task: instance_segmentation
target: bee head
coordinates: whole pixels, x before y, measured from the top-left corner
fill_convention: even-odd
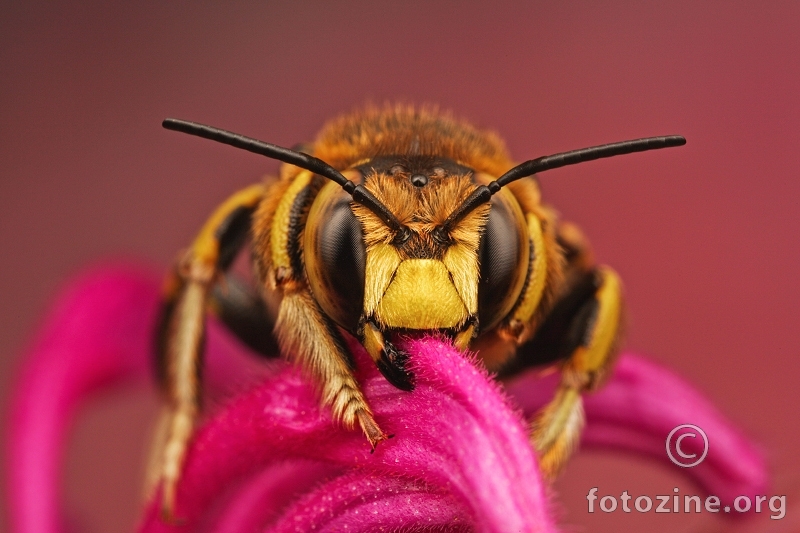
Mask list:
[[[510,311],[523,288],[530,252],[522,211],[513,196],[504,192],[471,211],[443,235],[437,230],[486,178],[450,161],[432,158],[408,158],[388,157],[362,164],[351,172],[385,206],[408,231],[401,233],[395,232],[370,210],[354,202],[334,186],[323,186],[309,213],[304,242],[307,272],[313,295],[326,313],[342,326],[354,331],[362,319],[369,320],[385,330],[437,330],[454,334],[471,324],[491,327]]]
[[[479,330],[488,330],[510,311],[523,288],[531,255],[535,253],[525,232],[526,223],[516,199],[502,187],[539,172],[602,158],[686,144],[682,136],[652,137],[597,146],[532,159],[510,169],[496,179],[486,179],[454,162],[464,160],[505,162],[504,151],[487,137],[449,121],[411,113],[411,120],[397,121],[395,114],[373,114],[373,121],[347,121],[329,130],[347,142],[333,142],[331,154],[319,153],[317,157],[205,125],[167,118],[163,127],[217,141],[302,168],[331,181],[322,188],[310,209],[304,235],[306,270],[313,295],[323,310],[340,325],[354,332],[366,318],[387,329],[436,329],[454,332],[479,322]],[[373,149],[382,154],[390,153],[383,131],[401,126],[399,137],[406,148],[401,156],[384,156],[354,163],[342,163]],[[452,159],[438,160],[436,155],[446,154]],[[472,151],[483,155],[473,158]],[[352,170],[339,172],[348,165]]]

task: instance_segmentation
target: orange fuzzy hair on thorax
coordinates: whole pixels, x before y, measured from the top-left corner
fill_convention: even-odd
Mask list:
[[[380,156],[398,155],[402,157],[433,156],[450,159],[464,166],[496,176],[500,175],[514,165],[503,142],[494,132],[479,130],[466,122],[456,119],[449,112],[442,112],[434,107],[415,108],[411,106],[393,105],[380,108],[372,106],[340,117],[328,123],[321,132],[314,146],[314,155],[338,169],[343,170]]]

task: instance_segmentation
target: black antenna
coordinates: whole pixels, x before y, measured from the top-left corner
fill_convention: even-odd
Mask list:
[[[638,152],[685,145],[686,141],[684,137],[675,135],[639,139],[607,144],[560,153],[527,161],[511,169],[496,180],[486,185],[481,185],[475,189],[465,201],[448,216],[443,225],[436,229],[441,238],[446,238],[447,233],[470,212],[480,205],[489,201],[493,194],[497,193],[502,187],[516,180],[544,171],[593,160]]]
[[[166,129],[185,133],[225,144],[287,163],[307,170],[336,182],[352,197],[353,201],[366,207],[382,220],[392,230],[398,232],[398,239],[402,241],[408,237],[409,230],[402,224],[388,208],[384,205],[367,189],[361,184],[357,185],[348,179],[340,172],[325,162],[310,155],[217,128],[197,123],[177,119],[167,118],[162,122],[162,126]]]

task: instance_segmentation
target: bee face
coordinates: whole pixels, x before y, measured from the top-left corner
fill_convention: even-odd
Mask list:
[[[473,324],[490,328],[509,312],[522,290],[528,265],[529,249],[522,212],[513,195],[504,193],[469,214],[442,239],[435,231],[478,185],[492,179],[450,161],[432,158],[399,158],[385,157],[359,165],[347,177],[361,181],[410,231],[401,241],[373,212],[354,202],[334,184],[324,185],[310,209],[304,238],[307,273],[312,292],[323,311],[340,325],[354,332],[365,319],[385,330],[439,330],[454,334]]]

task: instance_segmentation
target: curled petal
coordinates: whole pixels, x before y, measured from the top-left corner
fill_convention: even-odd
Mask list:
[[[459,524],[481,531],[553,531],[535,461],[522,422],[508,406],[496,386],[474,364],[442,340],[428,339],[407,341],[403,346],[412,356],[412,369],[416,374],[416,389],[412,394],[395,389],[373,370],[365,371],[365,389],[380,425],[396,437],[380,444],[373,455],[364,437],[357,432],[335,428],[326,409],[320,410],[314,390],[296,370],[288,367],[251,391],[239,397],[201,429],[190,452],[178,495],[178,513],[190,529],[202,521],[205,510],[212,507],[220,491],[245,476],[287,459],[324,461],[356,472],[362,477],[340,481],[358,490],[368,481],[377,495],[394,503],[409,497],[416,505],[440,508],[439,518],[459,511]],[[359,505],[371,505],[369,501],[331,502],[324,520],[347,520]],[[397,529],[427,527],[413,512],[397,512],[391,515],[398,521],[392,524],[389,516],[375,518]],[[310,524],[320,517],[318,506],[298,504],[297,512],[304,508],[314,515],[294,514],[294,520]],[[152,510],[141,530],[149,532],[168,530]],[[361,368],[371,368],[362,350],[355,350]]]
[[[446,532],[473,531],[472,525],[463,519],[470,514],[455,502],[449,495],[408,479],[387,477],[383,478],[367,473],[357,471],[340,477],[321,485],[286,509],[280,518],[267,529],[271,533],[292,533],[308,531],[368,533],[376,531],[400,531],[404,530]]]
[[[228,488],[216,498],[217,501],[213,509],[207,511],[195,531],[199,533],[235,533],[259,531],[276,520],[279,513],[304,494],[312,492],[323,480],[338,474],[341,469],[333,465],[317,461],[284,461],[276,464]]]
[[[625,354],[619,360],[608,382],[597,392],[585,396],[586,427],[580,445],[585,448],[605,448],[640,454],[657,460],[691,479],[709,494],[715,495],[730,506],[738,495],[751,496],[766,493],[768,481],[767,468],[761,451],[729,421],[701,394],[684,380],[659,365],[632,354]],[[679,467],[672,463],[666,450],[666,441],[672,429],[685,424],[692,424],[702,429],[708,437],[708,452],[704,461],[691,468]],[[529,417],[549,399],[554,383],[552,379],[541,380],[531,373],[512,382],[507,389]],[[685,438],[682,443],[683,453],[703,455],[703,440],[699,438]]]
[[[143,334],[152,330],[156,307],[157,291],[154,284],[133,269],[112,269],[93,272],[78,280],[60,299],[50,314],[17,382],[11,418],[9,457],[11,512],[12,525],[17,533],[54,533],[62,530],[62,519],[59,513],[59,462],[70,419],[77,405],[92,391],[144,375],[148,364],[149,336]]]
[[[83,402],[96,391],[129,383],[146,383],[151,374],[154,333],[160,298],[160,276],[142,268],[110,265],[90,270],[67,287],[53,306],[24,360],[15,383],[10,419],[8,455],[10,518],[15,533],[57,533],[65,529],[60,510],[60,461],[73,415]],[[248,363],[245,351],[212,321],[209,325],[207,343],[210,388],[218,390],[251,378],[252,363]]]

